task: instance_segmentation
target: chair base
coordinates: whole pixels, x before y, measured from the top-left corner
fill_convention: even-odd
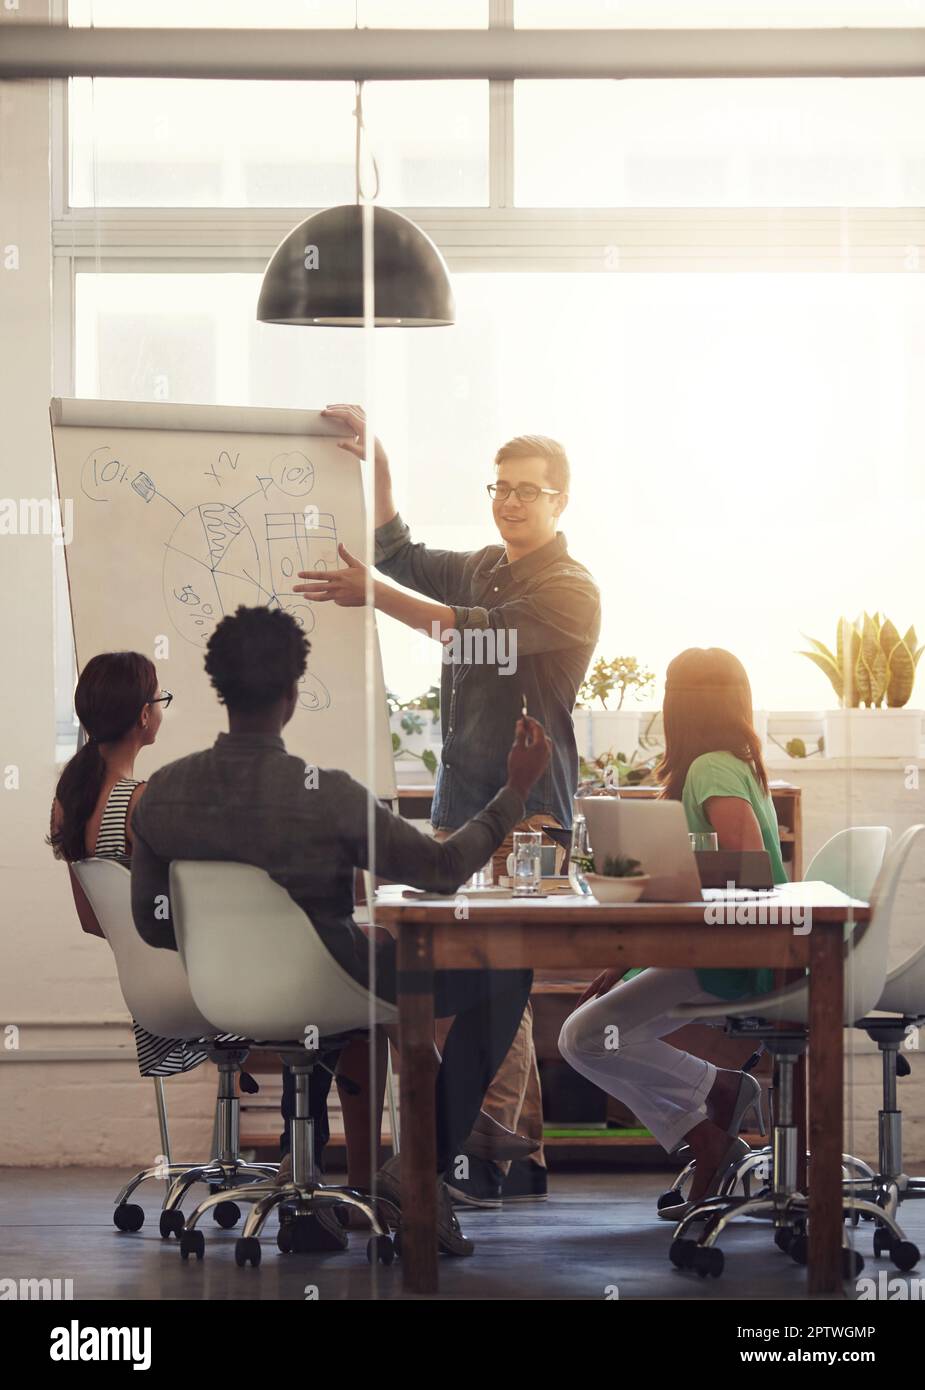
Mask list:
[[[249,1263],[255,1266],[260,1262],[259,1237],[272,1211],[283,1203],[296,1205],[296,1217],[311,1215],[322,1209],[349,1206],[361,1211],[368,1219],[372,1233],[369,1246],[374,1248],[375,1257],[391,1264],[395,1250],[387,1229],[381,1223],[375,1207],[385,1199],[373,1200],[366,1194],[345,1186],[326,1186],[315,1182],[299,1183],[294,1182],[280,1183],[259,1182],[248,1185],[235,1194],[238,1200],[252,1204],[235,1250],[236,1262],[242,1266]],[[191,1255],[202,1260],[204,1252],[204,1239],[197,1227],[201,1219],[227,1199],[220,1192],[204,1199],[189,1216],[180,1238],[180,1256],[187,1261]],[[289,1229],[292,1223],[281,1225],[277,1238],[278,1248],[285,1253],[298,1252],[298,1244]],[[396,1209],[394,1225],[399,1220]]]
[[[213,1141],[217,1151],[210,1159],[194,1163],[160,1163],[140,1171],[122,1188],[115,1200],[113,1218],[116,1228],[125,1231],[139,1230],[144,1221],[144,1210],[129,1199],[144,1182],[156,1179],[168,1182],[168,1187],[160,1216],[160,1232],[163,1239],[179,1235],[184,1225],[180,1204],[189,1188],[198,1182],[209,1185],[214,1193],[223,1194],[226,1208],[215,1217],[224,1226],[234,1225],[241,1214],[227,1194],[255,1181],[272,1179],[278,1171],[279,1164],[247,1162],[239,1153],[239,1123],[240,1103],[235,1084],[236,1076],[248,1054],[243,1048],[217,1045],[209,1049],[209,1057],[218,1067],[218,1080]]]
[[[292,1176],[290,1181],[268,1180],[250,1182],[234,1191],[236,1201],[251,1204],[241,1235],[236,1243],[235,1258],[238,1265],[259,1265],[261,1256],[260,1235],[271,1212],[283,1203],[296,1205],[296,1222],[281,1226],[276,1242],[283,1253],[291,1253],[299,1247],[290,1228],[297,1223],[298,1217],[343,1205],[356,1208],[367,1217],[373,1234],[367,1246],[368,1259],[391,1264],[397,1251],[388,1230],[383,1228],[376,1209],[378,1204],[392,1205],[383,1198],[374,1198],[348,1186],[327,1186],[317,1181],[314,1153],[314,1129],[309,1107],[309,1080],[316,1060],[302,1048],[296,1051],[293,1044],[283,1044],[278,1049],[293,1075],[295,1104],[289,1127]],[[185,1261],[192,1255],[201,1260],[204,1254],[204,1238],[198,1224],[207,1213],[216,1211],[229,1197],[220,1191],[204,1199],[190,1215],[180,1235],[180,1254]],[[396,1207],[395,1218],[390,1224],[397,1226],[401,1216]]]

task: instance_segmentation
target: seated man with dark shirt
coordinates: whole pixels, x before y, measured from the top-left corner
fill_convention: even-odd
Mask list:
[[[167,901],[169,863],[176,858],[250,863],[266,870],[305,911],[328,950],[355,978],[368,985],[371,948],[375,953],[376,994],[395,1002],[395,943],[390,939],[371,945],[353,919],[355,869],[368,867],[367,818],[370,793],[342,770],[319,768],[308,778],[305,761],[287,753],[280,733],[294,712],[310,646],[297,622],[284,611],[242,607],[217,625],[207,647],[205,667],[228,714],[229,732],[219,734],[214,746],[161,768],[152,777],[133,817],[132,902],[136,928],[149,945],[177,949],[171,922],[157,906]],[[463,1149],[486,1092],[515,1035],[530,993],[532,971],[435,971],[436,1016],[453,1018],[436,1081],[439,1241],[446,1253],[469,1254],[473,1247],[460,1231],[441,1176]],[[383,878],[450,895],[483,865],[524,813],[525,798],[549,762],[550,745],[541,726],[530,718],[519,719],[508,763],[508,782],[487,806],[441,843],[375,804],[374,871]],[[398,1201],[397,1159],[391,1159],[379,1176],[382,1195]]]

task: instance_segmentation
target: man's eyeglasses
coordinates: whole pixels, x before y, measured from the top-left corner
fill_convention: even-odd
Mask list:
[[[521,483],[513,487],[508,482],[495,482],[487,486],[487,492],[492,499],[501,502],[507,501],[513,492],[519,501],[525,504],[529,504],[535,502],[541,494],[559,495],[560,490],[544,487],[531,483]]]
[[[147,704],[164,703],[166,709],[169,707],[174,697],[171,692],[164,691],[161,695],[146,702]]]

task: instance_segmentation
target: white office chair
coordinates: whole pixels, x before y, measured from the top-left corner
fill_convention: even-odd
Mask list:
[[[803,875],[805,881],[827,883],[859,901],[869,902],[892,839],[892,831],[887,826],[853,826],[835,833],[814,855]]]
[[[680,1020],[728,1018],[734,1032],[762,1038],[777,1062],[778,1077],[775,1098],[770,1191],[754,1197],[719,1196],[698,1202],[676,1226],[669,1257],[676,1266],[719,1277],[725,1258],[715,1243],[725,1226],[737,1216],[770,1216],[775,1225],[775,1242],[802,1264],[807,1255],[806,1222],[809,1198],[796,1190],[796,1129],[793,1112],[793,1067],[806,1046],[806,1026],[779,1030],[769,1025],[776,1021],[805,1025],[809,1010],[808,980],[804,978],[771,993],[735,1001],[734,1012],[728,1002],[682,1006],[672,1012]],[[883,992],[890,930],[897,894],[913,844],[925,826],[915,826],[905,832],[884,864],[871,896],[872,912],[869,923],[856,928],[846,942],[844,973],[845,996],[844,1021],[849,1027],[875,1007]],[[853,1195],[849,1188],[844,1200],[845,1211],[869,1215],[890,1237],[890,1254],[897,1267],[908,1270],[918,1261],[919,1251],[907,1241],[890,1213],[869,1199]],[[864,1265],[859,1252],[845,1248],[844,1277],[856,1277]],[[699,1242],[686,1237],[691,1226],[701,1220],[707,1220]],[[755,1018],[761,1021],[758,1027],[749,1026]]]
[[[918,879],[912,884],[910,917],[913,930],[913,941],[900,943],[898,930],[893,939],[891,956],[901,944],[903,953],[899,962],[889,971],[874,1013],[859,1020],[857,1024],[877,1044],[882,1056],[882,1105],[878,1118],[878,1171],[869,1177],[853,1179],[848,1185],[857,1195],[867,1195],[895,1219],[898,1207],[904,1200],[925,1198],[925,1179],[909,1177],[903,1170],[902,1137],[902,1114],[897,1102],[897,1077],[910,1074],[911,1069],[908,1058],[901,1049],[909,1033],[925,1023],[925,870],[920,864]],[[878,1226],[873,1237],[874,1254],[892,1253],[892,1236],[889,1230]],[[919,850],[925,850],[924,838],[917,841]]]
[[[198,1182],[208,1184],[214,1193],[226,1193],[243,1182],[274,1176],[278,1165],[249,1163],[239,1156],[239,1100],[234,1082],[248,1051],[246,1042],[217,1043],[218,1030],[195,1006],[180,958],[175,951],[151,948],[138,934],[132,916],[130,871],[114,859],[92,858],[71,865],[115,957],[120,986],[126,1004],[134,1019],[149,1032],[161,1037],[204,1042],[210,1059],[219,1067],[214,1134],[215,1153],[211,1159],[193,1164],[166,1161],[140,1171],[117,1195],[113,1223],[122,1231],[138,1231],[144,1222],[144,1209],[128,1200],[142,1183],[153,1178],[166,1179],[169,1185],[160,1217],[160,1236],[180,1235],[184,1221],[180,1205],[189,1187]],[[238,1206],[226,1197],[217,1202],[214,1219],[225,1228],[233,1226],[241,1216]]]
[[[295,1084],[295,1113],[290,1123],[293,1180],[287,1183],[257,1183],[239,1192],[240,1199],[254,1203],[234,1250],[237,1264],[260,1264],[259,1234],[271,1210],[282,1203],[296,1204],[297,1220],[281,1225],[276,1243],[286,1253],[300,1248],[298,1218],[321,1206],[351,1205],[366,1213],[374,1234],[368,1244],[367,1257],[391,1264],[395,1251],[389,1234],[380,1227],[373,1199],[351,1188],[319,1184],[315,1170],[312,1122],[309,1113],[309,1078],[319,1052],[341,1036],[397,1020],[397,1008],[374,997],[345,971],[327,950],[306,914],[266,872],[253,866],[228,862],[173,861],[170,870],[170,902],[176,938],[196,1005],[224,1031],[242,1033],[281,1054],[292,1071]],[[202,1202],[188,1219],[180,1240],[181,1257],[203,1257],[205,1243],[197,1222],[219,1200],[214,1196]]]
[[[886,826],[853,826],[837,832],[814,855],[803,876],[804,882],[823,882],[860,901],[869,902],[892,839],[892,831]],[[770,1175],[771,1152],[770,1145],[751,1150],[731,1169],[723,1185],[723,1192],[726,1196],[741,1184],[744,1196],[751,1197],[753,1178],[765,1183]],[[692,1159],[678,1176],[671,1188],[657,1199],[659,1210],[679,1204],[694,1175],[696,1164]],[[867,1163],[847,1153],[842,1159],[847,1176],[852,1173],[872,1180],[875,1174]],[[757,1061],[761,1051],[760,1047],[751,1061]]]

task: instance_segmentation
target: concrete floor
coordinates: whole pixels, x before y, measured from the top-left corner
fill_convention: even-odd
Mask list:
[[[726,1299],[791,1300],[805,1298],[805,1272],[774,1247],[766,1224],[743,1220],[722,1236],[726,1271],[717,1282],[674,1270],[667,1258],[671,1226],[654,1218],[654,1199],[668,1185],[664,1174],[647,1172],[553,1174],[550,1199],[544,1204],[461,1215],[465,1231],[478,1245],[472,1259],[440,1259],[441,1296],[453,1299],[599,1299],[635,1299],[722,1300]],[[348,1253],[284,1257],[276,1250],[276,1220],[268,1224],[261,1267],[238,1269],[233,1258],[234,1233],[206,1225],[206,1253],[203,1262],[182,1262],[175,1242],[162,1242],[156,1228],[162,1185],[143,1186],[146,1223],[138,1233],[119,1234],[111,1223],[112,1198],[126,1175],[119,1170],[73,1169],[0,1169],[0,1278],[72,1278],[74,1299],[96,1300],[303,1299],[312,1295],[337,1300],[402,1297],[400,1266],[370,1268],[365,1257],[366,1235],[352,1233]],[[855,1239],[867,1263],[861,1277],[919,1281],[911,1296],[925,1298],[925,1263],[911,1275],[900,1275],[887,1259],[872,1258],[870,1226],[863,1224]],[[900,1213],[908,1235],[925,1251],[925,1202],[909,1202]],[[846,1286],[847,1297],[857,1297],[854,1286]]]

